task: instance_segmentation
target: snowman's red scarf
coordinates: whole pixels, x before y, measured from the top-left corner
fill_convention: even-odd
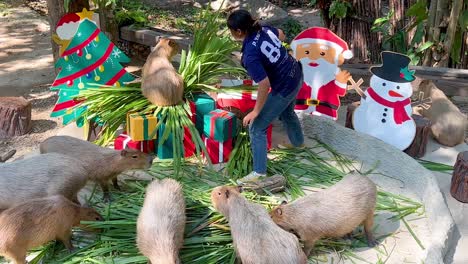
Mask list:
[[[367,91],[370,97],[378,103],[387,107],[393,108],[394,111],[393,116],[394,120],[396,124],[401,124],[406,121],[411,120],[411,119],[408,115],[405,109],[405,106],[410,104],[411,100],[408,98],[402,101],[391,102],[379,96],[370,86],[367,90]]]

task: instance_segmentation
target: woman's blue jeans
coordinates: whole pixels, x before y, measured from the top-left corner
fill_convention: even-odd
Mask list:
[[[288,95],[284,97],[278,93],[275,95],[269,94],[266,102],[263,108],[250,126],[249,132],[253,157],[253,168],[255,172],[265,174],[267,170],[267,137],[266,135],[268,127],[274,119],[279,117],[287,131],[290,142],[295,146],[299,146],[303,144],[304,140],[303,132],[298,118],[294,110],[297,95],[303,83],[302,78],[297,87]]]

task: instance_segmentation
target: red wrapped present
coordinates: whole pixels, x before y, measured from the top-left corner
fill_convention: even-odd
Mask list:
[[[213,139],[203,136],[203,140],[205,144],[208,154],[209,157],[212,163],[213,164],[217,164],[225,162],[229,161],[229,157],[233,149],[233,141],[234,140],[230,139],[224,142],[219,142]]]
[[[257,93],[256,91],[231,91],[227,92],[219,92],[217,98],[217,107],[220,108],[230,107],[234,107],[245,113],[249,110],[254,108],[256,103],[256,99]]]
[[[267,129],[267,148],[269,151],[272,147],[272,134],[273,126],[274,125],[270,124]]]
[[[139,150],[146,153],[153,153],[155,149],[154,140],[137,141],[133,141],[131,137],[125,133],[121,134],[115,139],[114,144],[114,149],[119,150],[125,149],[127,148],[132,149]]]
[[[196,154],[196,149],[195,144],[190,133],[189,129],[185,127],[184,130],[184,157],[190,157]]]

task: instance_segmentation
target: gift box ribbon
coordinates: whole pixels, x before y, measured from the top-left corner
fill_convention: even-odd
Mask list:
[[[210,138],[214,139],[215,129],[215,123],[218,117],[219,118],[226,118],[228,121],[228,139],[230,139],[232,135],[232,116],[229,115],[229,112],[224,111],[222,112],[214,112],[213,115],[210,120],[210,126],[211,124],[210,131]]]
[[[218,163],[223,163],[224,161],[224,147],[223,142],[218,142]],[[208,138],[205,137],[204,140],[205,146],[208,146]],[[209,155],[209,158],[211,158],[211,155]]]

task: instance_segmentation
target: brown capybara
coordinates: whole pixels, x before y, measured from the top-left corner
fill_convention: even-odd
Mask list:
[[[141,87],[143,95],[153,104],[159,106],[166,106],[179,104],[182,101],[184,88],[184,83],[183,79],[176,71],[171,63],[171,59],[179,52],[179,46],[174,40],[162,38],[158,43],[147,59],[142,71],[142,80]]]
[[[104,219],[94,209],[82,207],[66,199],[65,197],[57,195],[39,199],[34,199],[3,211],[0,215],[0,254],[8,259],[12,260],[14,264],[21,264],[26,263],[26,255],[29,250],[40,246],[50,241],[55,240],[63,242],[67,249],[71,251],[73,247],[71,243],[72,227],[78,226],[84,227],[79,221],[100,221]]]
[[[306,257],[302,250],[298,240],[296,236],[283,230],[274,223],[263,206],[249,202],[239,193],[243,190],[239,187],[220,186],[213,189],[211,193],[212,206],[219,212],[225,216],[229,223],[234,246],[238,257],[245,264],[303,264],[307,263]]]
[[[185,209],[185,203],[181,185],[175,180],[167,178],[160,181],[155,180],[147,187],[143,206],[138,217],[137,226],[137,245],[141,253],[149,259],[152,264],[180,264],[179,251],[183,244],[184,231],[186,222]]]
[[[468,124],[467,116],[462,113],[447,97],[431,80],[422,80],[419,84],[415,83],[413,85],[413,90],[417,92],[421,91],[424,93],[424,97],[431,97],[432,103],[428,109],[417,107],[415,107],[415,112],[419,113],[424,117],[428,118],[431,122],[431,133],[437,142],[443,145],[451,147],[463,143],[465,139],[465,134]]]
[[[351,174],[346,176],[339,182],[327,189],[300,198],[289,204],[285,202],[281,205],[273,209],[270,214],[274,222],[285,230],[297,234],[304,243],[304,252],[308,257],[316,241],[323,237],[342,237],[350,233],[357,227],[362,224],[364,228],[369,246],[377,245],[372,233],[372,228],[376,203],[377,191],[375,184],[367,177],[355,174]]]
[[[6,209],[15,205],[37,198],[41,198],[54,195],[62,195],[74,202],[78,203],[77,193],[83,188],[88,180],[88,174],[85,168],[79,160],[59,153],[49,153],[51,154],[37,155],[21,160],[0,164],[0,210]]]
[[[90,142],[67,136],[54,136],[49,138],[40,144],[40,153],[59,153],[73,157],[81,161],[88,173],[89,179],[99,183],[103,191],[105,201],[110,199],[108,183],[111,179],[115,188],[120,190],[117,179],[118,175],[125,171],[133,169],[146,169],[150,168],[154,157],[152,155],[141,152],[137,150],[115,150],[98,146]]]

